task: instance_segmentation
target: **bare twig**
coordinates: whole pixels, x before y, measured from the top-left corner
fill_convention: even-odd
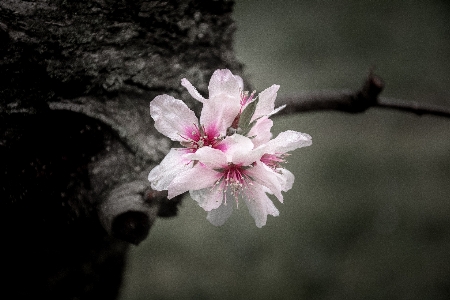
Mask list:
[[[448,108],[420,103],[413,101],[408,101],[408,102],[397,99],[388,98],[384,97],[379,98],[377,106],[381,108],[395,109],[407,112],[411,112],[420,115],[427,114],[444,117],[450,118],[450,109]]]
[[[402,111],[414,113],[418,115],[427,114],[438,116],[446,117],[450,118],[450,108],[428,105],[415,102],[410,102],[378,96],[384,88],[384,84],[381,78],[373,74],[370,74],[361,89],[355,92],[349,91],[317,92],[284,97],[278,97],[277,102],[278,105],[287,104],[286,108],[280,111],[277,115],[285,115],[302,112],[313,111],[334,110],[352,113],[358,113],[363,112],[371,107],[394,109]]]

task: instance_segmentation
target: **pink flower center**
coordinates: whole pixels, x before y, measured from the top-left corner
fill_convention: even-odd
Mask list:
[[[285,157],[289,155],[286,153],[276,153],[274,154],[265,154],[261,157],[260,161],[262,162],[274,170],[281,167],[281,164],[286,162]]]
[[[253,166],[242,166],[231,163],[220,170],[221,176],[216,182],[216,186],[223,190],[224,196],[224,201],[226,204],[226,196],[227,192],[231,193],[237,204],[239,196],[247,186],[253,185],[253,179],[247,174],[246,170]]]
[[[206,128],[203,126],[199,127],[195,124],[185,130],[185,135],[181,137],[186,141],[181,142],[182,145],[190,150],[190,152],[195,153],[198,148],[205,147],[210,147],[224,151],[225,149],[225,145],[220,143],[223,138],[221,137],[219,132],[215,126],[210,126]]]

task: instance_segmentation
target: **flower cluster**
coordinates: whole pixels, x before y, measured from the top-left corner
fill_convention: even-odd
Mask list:
[[[181,148],[172,148],[160,164],[151,170],[148,179],[155,190],[167,190],[169,199],[188,191],[193,199],[208,213],[207,218],[214,225],[222,225],[230,216],[235,202],[237,208],[239,201],[244,201],[258,227],[265,226],[267,219],[267,215],[278,216],[279,212],[267,194],[273,194],[280,202],[284,202],[282,193],[291,189],[294,181],[294,175],[282,166],[289,151],[311,145],[311,137],[307,134],[294,131],[286,131],[279,134],[276,138],[272,139],[271,128],[274,122],[269,117],[284,107],[275,109],[274,104],[279,86],[274,84],[255,97],[255,92],[251,93],[244,91],[242,78],[225,69],[215,71],[209,83],[209,99],[205,99],[187,79],[182,79],[181,83],[195,99],[203,104],[200,119],[180,100],[168,95],[159,95],[150,102],[150,113],[155,122],[155,128],[174,141],[180,142]]]

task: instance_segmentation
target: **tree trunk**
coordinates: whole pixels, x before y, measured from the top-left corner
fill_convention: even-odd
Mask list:
[[[206,96],[209,78],[215,69],[224,68],[240,73],[242,69],[235,57],[232,46],[234,24],[231,18],[233,1],[192,0],[175,1],[88,0],[84,1],[49,0],[26,1],[2,0],[0,4],[0,151],[2,188],[0,192],[2,252],[5,263],[3,269],[7,279],[3,285],[3,293],[13,298],[100,299],[116,299],[119,290],[128,242],[137,244],[145,238],[156,217],[166,217],[175,215],[180,199],[167,200],[164,193],[152,191],[146,179],[150,169],[156,165],[169,150],[171,142],[155,131],[148,109],[149,103],[156,95],[166,93],[185,100],[190,107],[198,111],[198,106],[179,85],[181,78],[186,77]]]

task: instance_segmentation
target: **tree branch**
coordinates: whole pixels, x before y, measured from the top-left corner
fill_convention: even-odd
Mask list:
[[[414,113],[418,115],[428,114],[438,116],[450,118],[450,108],[435,106],[410,101],[406,101],[378,96],[384,88],[384,84],[381,78],[371,73],[366,80],[362,88],[356,92],[348,91],[313,92],[278,98],[276,102],[280,105],[286,104],[286,108],[280,111],[277,115],[287,115],[301,112],[331,110],[340,111],[351,113],[360,113],[365,111],[371,107],[375,107],[391,109]]]

